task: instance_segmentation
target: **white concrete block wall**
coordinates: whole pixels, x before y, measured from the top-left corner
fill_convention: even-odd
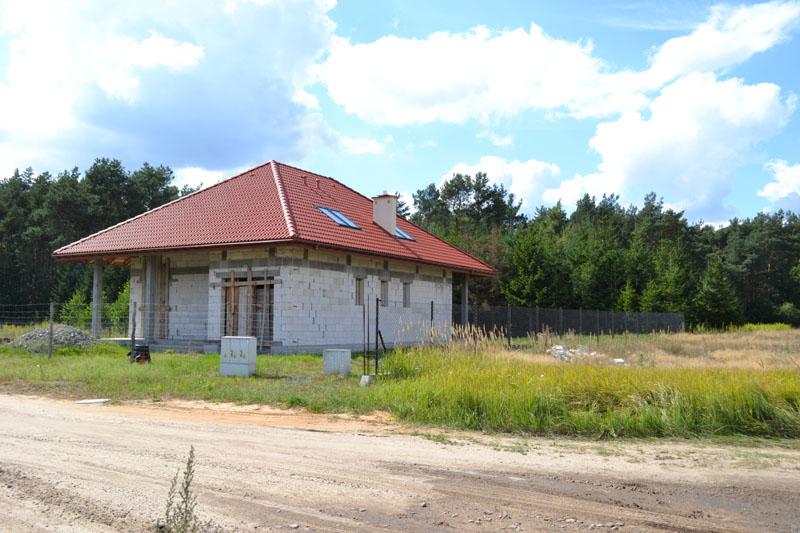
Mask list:
[[[282,284],[275,288],[275,339],[282,341],[284,351],[320,348],[326,346],[362,347],[364,323],[362,307],[355,304],[355,284],[356,276],[352,273],[293,266],[281,268]],[[430,333],[430,302],[434,300],[434,327],[450,329],[452,287],[450,278],[433,281],[418,279],[411,280],[411,307],[403,308],[403,280],[396,271],[393,278],[391,264],[389,272],[381,275],[368,274],[365,278],[365,300],[368,304],[371,345],[374,341],[375,298],[380,296],[380,280],[389,275],[389,303],[380,309],[380,330],[387,345],[416,343],[428,340]]]
[[[303,249],[299,247],[279,247],[273,252],[276,258],[306,259],[335,268],[317,268],[302,262],[298,265],[269,266],[271,273],[276,272],[281,281],[275,286],[273,298],[273,339],[282,343],[274,352],[311,350],[318,351],[325,347],[343,347],[359,349],[363,344],[363,309],[355,304],[356,277],[366,272],[364,294],[368,307],[370,346],[374,344],[375,298],[380,296],[381,279],[389,279],[389,303],[380,309],[381,331],[387,345],[402,344],[408,345],[428,340],[430,336],[430,302],[434,301],[434,330],[449,335],[452,311],[452,274],[439,268],[389,261],[388,270],[384,270],[385,260]],[[214,268],[223,258],[221,253],[170,255],[169,336],[173,339],[205,340],[217,343],[222,335],[223,289],[212,286],[222,279],[216,274],[227,274],[231,267]],[[261,261],[261,265],[252,265],[254,276],[263,275],[264,261],[272,257],[266,249],[229,253],[226,258],[239,264],[234,269],[241,270],[241,262],[249,259]],[[140,309],[143,296],[143,274],[141,260],[131,266],[142,275],[131,277],[131,297]],[[411,307],[403,307],[403,281],[411,281]],[[137,331],[142,323],[140,314],[137,318]]]
[[[170,307],[169,322],[169,337],[183,339],[206,339],[207,333],[207,324],[209,304],[208,275],[204,273],[192,273],[190,274],[175,274],[171,276],[169,287],[169,303]]]

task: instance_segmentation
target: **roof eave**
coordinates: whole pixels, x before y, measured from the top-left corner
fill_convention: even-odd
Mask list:
[[[138,249],[119,250],[70,254],[59,253],[58,249],[50,255],[58,262],[86,263],[96,261],[100,259],[116,257],[131,257],[169,253],[211,251],[234,248],[247,248],[273,244],[288,245],[292,244],[307,245],[328,250],[349,252],[371,257],[387,258],[412,263],[428,265],[447,269],[455,272],[483,277],[493,277],[497,275],[497,270],[487,265],[489,269],[475,269],[450,263],[411,258],[394,254],[372,252],[358,248],[332,245],[308,239],[290,238],[286,239],[232,243],[220,243],[207,245]]]

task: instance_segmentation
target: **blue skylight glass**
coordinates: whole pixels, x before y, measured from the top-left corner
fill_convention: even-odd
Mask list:
[[[319,207],[320,210],[340,226],[348,227],[354,229],[361,229],[359,226],[338,210],[330,208],[323,207]]]
[[[399,238],[411,241],[412,241],[416,240],[414,239],[407,233],[398,227],[397,229],[396,227],[396,234]]]

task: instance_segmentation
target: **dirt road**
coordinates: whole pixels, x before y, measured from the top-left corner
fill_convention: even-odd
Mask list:
[[[610,443],[545,439],[513,439],[471,434],[402,435],[412,429],[386,423],[380,417],[361,419],[308,415],[254,407],[214,406],[196,403],[81,405],[61,400],[0,395],[0,531],[144,531],[161,515],[171,477],[184,462],[191,443],[197,451],[196,487],[199,513],[229,530],[397,530],[567,531],[620,529],[624,531],[800,531],[800,449],[723,447],[691,443],[636,442]]]

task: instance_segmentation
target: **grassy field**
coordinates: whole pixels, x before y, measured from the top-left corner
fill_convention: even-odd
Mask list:
[[[739,435],[800,438],[800,370],[795,362],[800,344],[799,332],[792,330],[637,336],[620,345],[629,361],[622,365],[611,364],[608,358],[624,355],[609,349],[621,340],[599,339],[606,350],[569,363],[559,362],[531,348],[508,351],[490,343],[397,351],[383,360],[382,377],[375,386],[359,388],[360,360],[354,361],[354,374],[344,378],[322,376],[321,356],[259,356],[255,378],[224,378],[218,375],[219,360],[217,355],[155,354],[153,365],[130,365],[125,357],[126,349],[104,344],[82,350],[58,350],[52,360],[7,346],[0,346],[0,389],[72,397],[108,397],[115,400],[180,398],[281,405],[321,412],[351,412],[388,411],[401,420],[442,427],[528,434],[559,434],[598,437]]]
[[[516,352],[544,362],[551,360],[550,348],[557,344],[570,348],[584,347],[588,353],[595,352],[595,356],[587,358],[597,363],[607,363],[615,358],[625,359],[628,364],[647,367],[768,369],[783,368],[800,370],[800,329],[792,329],[784,324],[771,324],[755,325],[749,324],[727,332],[671,333],[605,335],[598,336],[576,335],[555,336],[541,335],[537,338],[520,338],[512,340]],[[482,349],[488,349],[498,345],[497,341],[490,340]]]

